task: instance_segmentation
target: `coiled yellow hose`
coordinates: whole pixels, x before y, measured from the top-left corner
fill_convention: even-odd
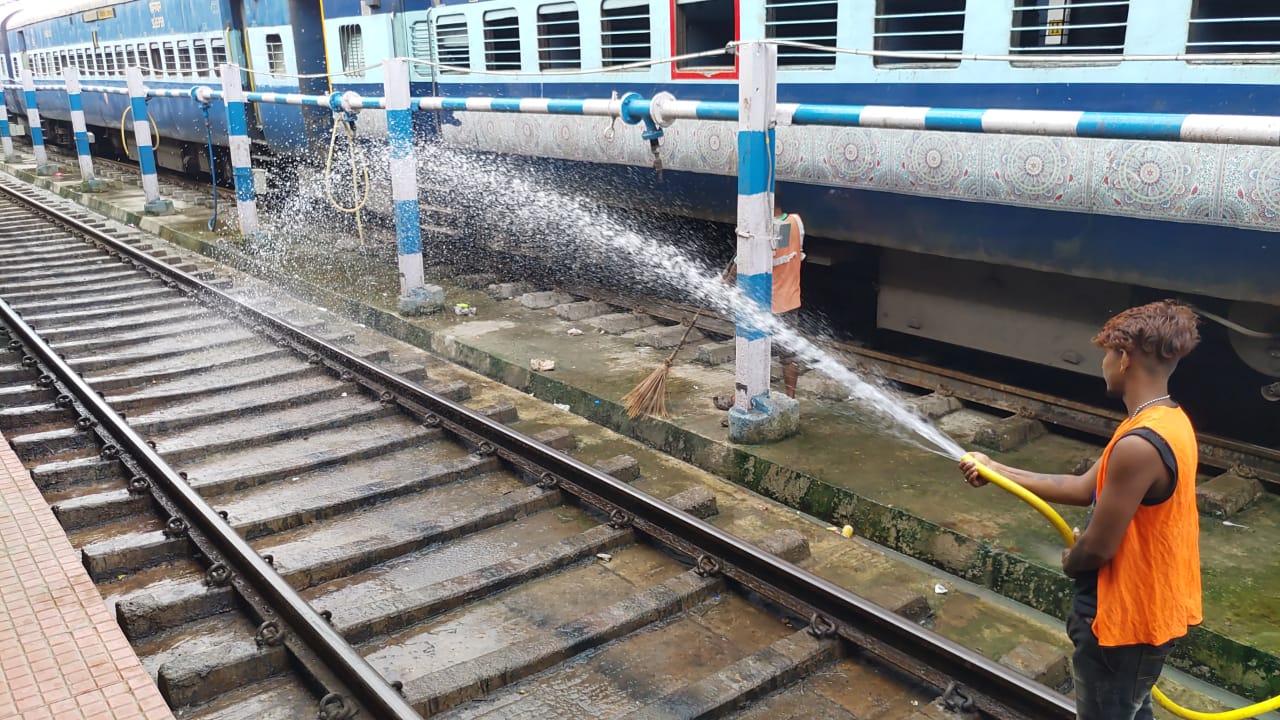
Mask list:
[[[370,175],[367,159],[356,141],[356,137],[351,125],[343,122],[341,115],[335,114],[326,162],[324,179],[327,198],[333,208],[341,212],[354,215],[360,244],[365,246],[362,221],[362,211],[367,203],[370,192]],[[335,197],[332,176],[332,169],[339,125],[346,125],[351,169],[351,179],[352,191],[355,198],[352,207],[343,206]]]
[[[127,140],[125,121],[125,117],[132,112],[132,105],[127,103],[125,109],[122,113],[120,120],[120,129],[122,145],[126,156],[131,160],[136,159],[129,156],[129,148]],[[152,126],[153,141],[152,145],[153,151],[159,148],[160,142],[160,135],[158,132],[158,127],[155,121],[148,112],[147,117]]]
[[[983,464],[978,462],[969,454],[965,454],[960,461],[972,463],[981,477],[1018,497],[1035,509],[1051,523],[1058,532],[1067,547],[1073,546],[1075,541],[1074,533],[1062,517],[1046,502],[1022,486],[1012,481]],[[1187,709],[1174,702],[1156,687],[1152,687],[1152,695],[1157,704],[1179,717],[1189,720],[1246,720],[1266,712],[1280,709],[1280,695],[1239,709],[1219,712],[1204,712]]]

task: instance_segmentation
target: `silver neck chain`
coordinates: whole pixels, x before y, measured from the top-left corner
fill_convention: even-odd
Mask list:
[[[1135,418],[1137,414],[1146,408],[1158,402],[1171,399],[1171,395],[1168,394],[1149,400],[1138,405],[1131,413],[1129,417],[1131,419]]]

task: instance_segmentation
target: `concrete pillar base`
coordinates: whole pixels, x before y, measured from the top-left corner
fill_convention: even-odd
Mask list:
[[[734,443],[749,444],[758,444],[778,441],[797,433],[799,428],[799,406],[798,401],[777,392],[752,398],[750,408],[746,409],[735,407],[729,411],[729,440]]]
[[[47,163],[45,164],[37,165],[36,172],[37,176],[45,177],[49,177],[54,175],[60,171],[59,165],[52,163]]]
[[[174,214],[174,206],[172,201],[165,199],[157,199],[145,203],[143,208],[144,214],[153,216]]]
[[[429,284],[419,288],[413,288],[408,296],[400,296],[398,304],[398,312],[403,315],[419,315],[437,312],[443,308],[445,300],[444,290],[439,286]]]
[[[80,188],[81,192],[94,193],[104,192],[110,189],[110,182],[102,179],[93,178],[91,179],[82,181]]]

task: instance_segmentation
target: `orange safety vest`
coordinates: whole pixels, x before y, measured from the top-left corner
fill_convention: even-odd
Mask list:
[[[1126,530],[1116,555],[1098,571],[1098,610],[1092,627],[1101,647],[1142,644],[1159,645],[1186,634],[1188,627],[1202,621],[1198,515],[1195,490],[1199,452],[1193,427],[1182,408],[1154,406],[1121,423],[1101,456],[1095,491],[1100,495],[1107,480],[1107,469],[1111,451],[1120,438],[1137,428],[1149,428],[1166,441],[1174,455],[1177,470],[1173,495],[1157,505],[1140,505]]]
[[[774,248],[772,274],[772,312],[776,314],[787,312],[799,308],[801,304],[800,291],[800,272],[803,255],[804,227],[800,216],[793,214],[784,214],[780,219],[784,226],[774,242]]]

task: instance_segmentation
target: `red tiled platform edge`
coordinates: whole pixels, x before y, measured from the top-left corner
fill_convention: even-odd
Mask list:
[[[26,720],[71,720],[109,718],[173,719],[171,712],[123,635],[47,504],[5,439],[0,436],[0,719],[19,718]]]

